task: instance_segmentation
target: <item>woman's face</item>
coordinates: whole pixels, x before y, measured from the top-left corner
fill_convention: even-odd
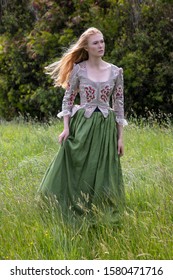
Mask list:
[[[95,33],[97,34],[90,35],[88,39],[88,44],[86,48],[86,49],[88,52],[89,57],[93,56],[94,57],[102,57],[104,55],[105,49],[105,44],[103,36],[101,33]]]

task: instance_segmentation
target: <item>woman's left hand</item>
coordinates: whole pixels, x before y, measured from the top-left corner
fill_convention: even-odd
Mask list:
[[[119,156],[123,156],[124,154],[124,146],[123,141],[120,137],[120,139],[118,139],[118,154]]]

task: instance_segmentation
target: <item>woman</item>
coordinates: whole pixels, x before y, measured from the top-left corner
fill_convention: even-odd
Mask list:
[[[124,154],[123,137],[123,126],[127,123],[124,119],[123,88],[123,70],[112,64],[106,62],[102,59],[105,51],[105,44],[103,35],[97,28],[88,28],[80,37],[76,44],[72,45],[59,61],[45,68],[54,80],[55,86],[61,86],[66,88],[65,94],[63,99],[62,110],[57,117],[63,117],[64,123],[64,129],[59,136],[60,150],[53,160],[45,175],[39,190],[42,194],[49,197],[54,196],[58,202],[63,213],[68,213],[69,209],[80,214],[87,213],[94,209],[103,208],[115,213],[124,202],[124,191],[120,161],[120,156]],[[78,92],[80,96],[80,105],[74,105],[74,101]],[[112,109],[110,106],[110,100],[112,103]]]

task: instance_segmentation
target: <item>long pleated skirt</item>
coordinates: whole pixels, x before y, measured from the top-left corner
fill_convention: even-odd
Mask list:
[[[89,119],[84,116],[84,110],[80,109],[70,120],[70,134],[67,140],[63,142],[59,150],[48,168],[40,186],[39,191],[43,196],[54,198],[57,202],[63,214],[73,211],[73,213],[82,214],[90,212],[94,209],[109,209],[113,216],[124,204],[124,189],[120,159],[117,152],[117,131],[114,112],[110,111],[107,118],[104,117],[100,111],[95,111]]]

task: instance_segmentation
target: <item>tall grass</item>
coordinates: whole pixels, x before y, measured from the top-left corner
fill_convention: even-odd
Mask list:
[[[59,148],[57,136],[62,129],[62,124],[58,121],[53,121],[51,125],[28,122],[29,123],[13,121],[8,123],[3,121],[0,125],[0,259],[91,259],[173,259],[173,195],[173,130],[171,125],[161,126],[154,124],[150,126],[146,124],[136,124],[132,121],[125,129],[124,136],[125,140],[125,156],[121,159],[126,193],[126,207],[121,218],[121,224],[116,228],[107,223],[98,222],[97,226],[92,227],[88,220],[84,219],[75,224],[75,222],[70,224],[64,222],[58,215],[53,205],[49,208],[39,204],[36,198],[36,193],[43,176],[50,162]]]

